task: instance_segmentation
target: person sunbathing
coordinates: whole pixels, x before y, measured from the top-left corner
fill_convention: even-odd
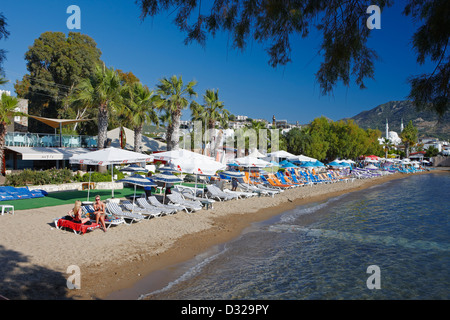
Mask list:
[[[105,205],[101,200],[99,195],[98,194],[95,198],[95,203],[93,204],[94,210],[94,212],[96,216],[96,222],[98,225],[99,221],[100,221],[104,231],[106,232],[107,229],[105,223],[106,211]]]
[[[82,213],[81,202],[80,200],[76,200],[75,203],[74,208],[69,211],[68,214],[73,217],[73,221],[83,224],[87,222],[91,220],[88,218],[82,218]]]

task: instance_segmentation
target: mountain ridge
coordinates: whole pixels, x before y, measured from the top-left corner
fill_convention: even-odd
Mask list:
[[[418,134],[419,138],[437,138],[445,140],[450,140],[450,112],[446,112],[439,123],[438,115],[430,111],[417,111],[412,102],[408,100],[390,101],[375,107],[369,110],[363,111],[356,115],[350,118],[345,118],[341,120],[347,120],[351,119],[362,128],[367,129],[377,129],[381,131],[384,138],[385,134],[386,118],[388,122],[389,131],[395,131],[400,135],[402,119],[404,127],[412,120],[413,124],[418,130]]]

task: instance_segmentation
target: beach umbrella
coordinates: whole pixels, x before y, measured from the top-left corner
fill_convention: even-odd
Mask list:
[[[173,184],[176,183],[180,183],[184,180],[172,174],[169,174],[161,173],[159,174],[154,175],[148,178],[150,179],[150,180],[159,182],[164,183],[164,188],[166,188],[167,183]],[[165,193],[164,191],[163,202],[165,201]]]
[[[134,163],[126,167],[120,169],[121,172],[134,172],[132,173],[141,172],[147,173],[148,171],[148,170]]]
[[[299,156],[289,157],[288,156],[288,160],[298,162],[313,162],[317,160],[317,159],[302,155],[297,155]]]
[[[72,164],[76,164],[97,165],[102,166],[111,165],[111,182],[113,182],[113,168],[114,164],[125,164],[143,162],[152,162],[154,158],[152,155],[148,155],[117,148],[110,147],[91,152],[80,154],[75,155],[69,158],[69,162]],[[114,198],[114,185],[112,188],[112,198]]]
[[[233,159],[232,162],[244,167],[257,167],[262,168],[270,166],[270,162],[260,159],[254,157],[246,156],[247,157],[242,157]]]
[[[133,205],[134,205],[136,194],[136,186],[147,187],[155,187],[157,186],[154,182],[147,178],[135,173],[134,175],[129,176],[117,181],[118,182],[126,183],[135,185],[134,186],[134,190]]]
[[[226,169],[226,164],[222,163],[206,157],[193,157],[191,158],[175,159],[171,161],[170,165],[177,171],[186,173],[195,174],[196,178],[195,183],[195,194],[197,191],[197,181],[198,175],[202,175],[209,176],[215,175],[218,170],[222,170]]]
[[[290,162],[287,161],[281,165],[281,164],[280,162],[281,168],[297,168],[299,167],[295,165]]]
[[[321,162],[317,160],[314,162],[314,165],[317,167],[324,167],[325,165]]]
[[[327,164],[330,166],[338,166],[336,167],[342,166],[342,162],[341,164],[338,160],[335,160]]]

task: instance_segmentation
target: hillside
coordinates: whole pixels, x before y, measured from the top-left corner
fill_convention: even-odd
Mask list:
[[[362,112],[351,118],[361,127],[365,129],[369,128],[374,129],[379,129],[384,136],[386,120],[388,118],[389,131],[395,131],[399,133],[402,118],[404,126],[412,119],[414,126],[418,127],[419,138],[432,137],[446,140],[450,140],[450,113],[448,112],[445,114],[440,123],[438,123],[438,116],[432,112],[417,111],[411,102],[406,100],[407,101],[391,101],[376,107],[370,110]]]

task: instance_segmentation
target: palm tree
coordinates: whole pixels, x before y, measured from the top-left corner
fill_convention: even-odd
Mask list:
[[[410,147],[414,146],[417,141],[418,133],[418,129],[414,127],[414,126],[411,120],[410,120],[408,124],[405,126],[404,130],[400,133],[400,137],[405,147],[406,158],[410,157],[409,156],[409,151]]]
[[[0,99],[0,164],[4,163],[3,162],[4,150],[5,142],[5,138],[7,131],[7,126],[12,123],[10,119],[14,116],[24,116],[24,114],[20,112],[16,112],[15,109],[18,103],[18,98],[10,96],[3,92]]]
[[[9,82],[9,80],[7,80],[1,76],[0,77],[0,85],[1,85],[5,84]]]
[[[138,82],[126,87],[124,95],[126,101],[128,101],[127,106],[130,121],[134,128],[134,151],[139,153],[142,143],[142,131],[143,127],[146,122],[152,122],[155,124],[159,124],[158,116],[155,110],[156,104],[160,101],[160,97],[156,95],[140,82]]]
[[[388,156],[388,152],[392,147],[393,145],[390,140],[391,139],[383,138],[382,144],[385,152],[385,156],[386,160]]]
[[[109,115],[110,109],[120,106],[122,98],[120,94],[121,86],[120,78],[117,73],[113,68],[107,68],[104,66],[97,66],[93,74],[90,78],[84,79],[80,82],[72,94],[68,97],[68,101],[75,106],[79,105],[91,108],[97,108],[98,112],[98,148],[100,149],[104,148],[107,137],[107,132]]]
[[[207,89],[205,94],[203,96],[204,102],[203,106],[195,102],[196,101],[192,102],[190,107],[192,114],[192,120],[200,120],[204,121],[207,129],[211,129],[215,128],[215,124],[218,120],[222,126],[226,125],[229,119],[230,113],[225,107],[224,103],[220,101],[218,96],[219,92],[218,90]]]
[[[183,84],[182,76],[178,77],[174,75],[170,79],[166,78],[161,79],[159,84],[157,86],[157,94],[161,95],[162,99],[156,103],[159,108],[167,111],[170,115],[171,122],[169,121],[166,134],[167,151],[179,149],[179,133],[182,110],[186,108],[189,104],[188,98],[196,97],[198,95],[194,90],[194,86],[198,83],[195,81],[191,81],[186,85]]]
[[[203,106],[194,101],[191,103],[190,107],[192,114],[192,121],[201,120],[204,128],[207,129],[214,129],[216,125],[216,122],[219,122],[222,127],[227,127],[230,113],[225,107],[224,103],[220,101],[218,96],[219,92],[218,90],[207,89],[205,94],[203,96],[204,102]],[[211,154],[215,155],[217,151],[217,147],[219,143],[222,139],[223,131],[219,129],[218,135],[215,141],[211,147]]]

